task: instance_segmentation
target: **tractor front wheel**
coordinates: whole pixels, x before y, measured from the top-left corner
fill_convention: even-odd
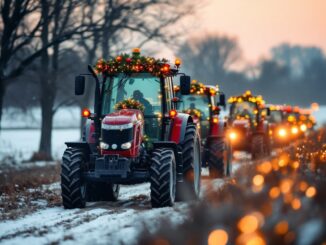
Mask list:
[[[62,158],[61,171],[61,183],[62,199],[64,208],[68,209],[79,208],[84,208],[86,201],[86,184],[83,180],[82,175],[83,170],[85,167],[85,158],[84,153],[80,149],[76,149],[68,148],[64,153]]]
[[[151,161],[150,173],[151,197],[151,201],[152,207],[162,207],[173,206],[175,200],[176,186],[176,165],[175,156],[173,150],[166,148],[158,148],[153,151]]]
[[[186,128],[185,136],[184,140],[180,145],[182,149],[183,167],[183,182],[179,186],[177,190],[177,195],[179,200],[189,200],[196,199],[200,196],[201,180],[201,156],[200,141],[196,127],[194,124],[189,124]]]

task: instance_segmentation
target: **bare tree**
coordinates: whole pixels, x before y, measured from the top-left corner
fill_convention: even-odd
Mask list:
[[[34,18],[32,21],[32,15],[37,16],[39,12],[39,8],[38,1],[30,0],[18,0],[14,1],[10,0],[1,0],[0,5],[1,14],[0,27],[0,102],[0,124],[2,115],[3,101],[5,94],[7,88],[12,79],[21,75],[26,66],[28,65],[40,55],[40,50],[37,50],[33,53],[29,53],[23,57],[21,57],[13,62],[13,58],[17,57],[20,51],[30,44],[39,32],[41,23],[39,18]],[[26,21],[30,21],[30,25],[26,25]]]
[[[209,83],[215,82],[220,80],[224,80],[231,66],[235,64],[241,57],[241,51],[238,44],[237,39],[226,36],[214,35],[208,35],[200,38],[191,39],[185,42],[180,48],[178,54],[182,59],[186,60],[184,67],[189,73],[193,75],[197,78]]]
[[[41,136],[39,149],[39,153],[46,159],[51,159],[51,142],[52,138],[53,116],[56,111],[54,107],[58,90],[58,76],[60,73],[59,58],[62,42],[53,42],[56,40],[63,40],[63,37],[71,37],[82,32],[87,31],[87,28],[80,22],[76,22],[74,16],[76,8],[80,7],[80,1],[76,0],[57,0],[53,1],[43,0],[41,2],[42,24],[41,43],[43,50],[40,61],[40,104],[42,113]],[[50,56],[49,51],[51,50],[44,48],[49,46],[49,43],[53,43]]]

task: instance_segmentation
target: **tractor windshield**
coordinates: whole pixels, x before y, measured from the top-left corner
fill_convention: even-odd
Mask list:
[[[272,123],[281,123],[283,122],[283,118],[282,111],[276,110],[271,110],[269,118],[269,121]]]
[[[255,120],[258,112],[257,106],[255,103],[246,101],[242,101],[244,102],[236,102],[232,104],[230,114],[231,119],[243,118],[247,118],[253,120]]]
[[[161,115],[162,111],[161,100],[161,93],[160,78],[151,76],[146,74],[139,74],[128,76],[124,74],[119,75],[121,76],[114,77],[107,81],[105,87],[103,95],[103,99],[102,114],[104,115],[115,111],[115,105],[123,100],[131,98],[140,102],[144,107],[144,116],[150,116]]]
[[[186,112],[189,110],[199,111],[198,116],[200,112],[200,114],[199,118],[201,119],[199,120],[206,120],[209,115],[209,109],[208,104],[210,104],[209,101],[208,96],[204,94],[205,95],[194,95],[190,94],[192,95],[183,95],[182,97],[182,101],[183,102],[179,103],[179,107],[178,110],[185,112]]]
[[[131,98],[139,102],[144,108],[145,127],[144,128],[146,137],[152,140],[156,140],[160,139],[162,122],[162,99],[160,78],[151,76],[150,74],[140,74],[130,75],[122,74],[116,77],[112,77],[106,82],[103,94],[102,114],[104,115],[115,111],[115,105],[119,102]]]

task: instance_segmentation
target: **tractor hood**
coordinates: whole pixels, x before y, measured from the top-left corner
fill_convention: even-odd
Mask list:
[[[233,121],[232,126],[234,127],[249,128],[250,126],[250,121],[247,119],[237,119]]]
[[[128,124],[130,123],[135,124],[140,121],[143,121],[143,115],[141,111],[140,110],[130,109],[123,109],[109,114],[105,116],[102,122],[102,125],[123,125]]]

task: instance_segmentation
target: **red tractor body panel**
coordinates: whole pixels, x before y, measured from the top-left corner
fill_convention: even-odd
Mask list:
[[[139,156],[140,145],[142,141],[143,137],[143,129],[144,123],[143,114],[139,110],[129,109],[123,109],[106,115],[102,121],[102,130],[108,129],[109,130],[123,130],[118,128],[127,125],[132,125],[133,131],[133,135],[130,149],[124,150],[115,150],[117,149],[107,150],[101,149],[101,155],[118,155],[126,157],[130,157],[133,158]]]

